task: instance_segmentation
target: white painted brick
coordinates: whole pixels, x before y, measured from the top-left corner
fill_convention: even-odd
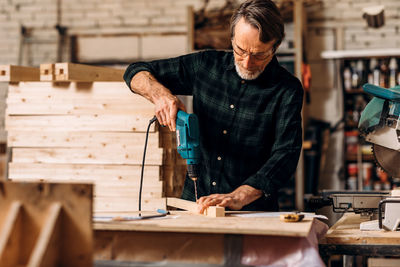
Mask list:
[[[150,19],[150,24],[155,25],[175,24],[177,24],[177,19],[175,17],[171,16],[163,16],[159,17],[155,17]]]
[[[192,6],[194,10],[198,10],[202,8],[203,6],[203,1],[184,0],[183,0],[174,0],[174,5],[177,7],[188,6]]]
[[[94,27],[98,26],[97,22],[95,20],[81,19],[75,19],[77,20],[73,20],[69,21],[67,26],[76,27]]]
[[[123,24],[123,20],[120,18],[114,17],[116,18],[109,17],[111,18],[108,18],[96,19],[97,23],[100,27],[105,26],[121,26]]]
[[[110,60],[123,61],[129,59],[135,59],[139,58],[139,37],[135,36],[120,36],[98,37],[92,37],[89,36],[85,37],[79,37],[78,40],[78,60],[87,62],[104,61],[112,61]]]
[[[186,36],[173,35],[169,36],[159,36],[153,35],[155,36],[144,36],[141,41],[142,52],[141,57],[146,59],[161,58],[166,57],[177,56],[188,52],[187,44],[188,41]]]
[[[85,13],[85,17],[89,19],[95,19],[110,18],[111,14],[110,12],[106,11],[88,11],[86,12]]]
[[[174,0],[152,0],[147,2],[147,6],[153,8],[157,8],[161,7],[163,8],[168,7],[172,7],[174,3]]]
[[[186,7],[182,7],[184,8],[172,8],[164,9],[163,15],[171,15],[175,16],[186,17],[188,14],[188,8]]]
[[[12,14],[11,12],[10,18],[11,20],[20,21],[29,21],[33,19],[33,13],[25,13],[17,12],[13,12]]]
[[[150,21],[150,19],[149,18],[137,17],[126,17],[121,19],[124,25],[129,25],[142,26],[149,25]]]
[[[158,8],[150,9],[145,8],[147,9],[141,9],[137,10],[137,15],[140,16],[147,17],[151,17],[160,16],[162,13],[162,9]]]
[[[145,1],[139,1],[135,0],[137,1],[123,1],[121,4],[121,8],[125,10],[129,10],[133,11],[137,9],[144,8],[148,8],[147,0]]]

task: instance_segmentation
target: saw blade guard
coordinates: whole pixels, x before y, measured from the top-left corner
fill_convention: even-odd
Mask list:
[[[384,109],[385,100],[377,97],[374,97],[366,106],[361,114],[358,127],[361,133],[363,134],[367,134],[373,131],[379,127],[382,123],[381,121],[382,113]]]

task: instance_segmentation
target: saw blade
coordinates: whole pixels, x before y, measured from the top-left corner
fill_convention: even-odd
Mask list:
[[[379,166],[386,172],[391,176],[395,178],[400,178],[400,152],[397,151],[392,149],[375,144],[373,144],[373,153],[376,161]]]

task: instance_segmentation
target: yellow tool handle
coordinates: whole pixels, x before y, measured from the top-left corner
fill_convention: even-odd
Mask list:
[[[303,214],[291,213],[289,214],[281,214],[280,216],[280,220],[286,222],[297,222],[301,221],[304,217],[304,215]]]

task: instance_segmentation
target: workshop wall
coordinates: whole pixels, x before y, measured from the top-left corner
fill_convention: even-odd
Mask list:
[[[191,5],[196,11],[204,5],[205,0],[43,0],[2,0],[0,4],[0,64],[13,64],[37,66],[42,63],[59,61],[57,54],[61,55],[61,61],[70,61],[70,44],[58,45],[58,32],[54,27],[59,24],[67,28],[68,34],[88,37],[86,47],[96,49],[90,59],[97,54],[108,54],[113,57],[112,51],[118,51],[123,56],[130,55],[134,58],[142,58],[146,59],[179,54],[188,50],[187,6]],[[308,27],[306,40],[307,56],[311,66],[312,74],[311,103],[308,107],[310,116],[334,124],[341,119],[341,101],[337,95],[338,82],[334,77],[333,63],[320,58],[320,51],[338,49],[391,48],[400,46],[400,0],[321,0],[319,4],[308,7]],[[331,137],[326,167],[320,185],[324,188],[339,188],[341,181],[330,178],[340,173],[342,157],[341,153],[343,136],[335,132]],[[362,18],[361,9],[366,6],[379,4],[385,5],[386,26],[379,29],[369,29]],[[95,47],[96,40],[104,45],[103,40],[91,38],[99,35],[108,36],[115,35],[125,36],[129,39],[117,40],[112,44],[107,44],[107,48],[113,47],[118,40],[129,49],[114,49],[102,50]],[[211,9],[225,5],[226,0],[210,0],[207,7]],[[5,91],[5,85],[0,83],[0,92]],[[5,141],[4,134],[0,136],[0,141]],[[23,26],[25,30],[25,38],[21,33]],[[3,125],[3,114],[0,119]],[[4,109],[4,102],[0,107]]]

